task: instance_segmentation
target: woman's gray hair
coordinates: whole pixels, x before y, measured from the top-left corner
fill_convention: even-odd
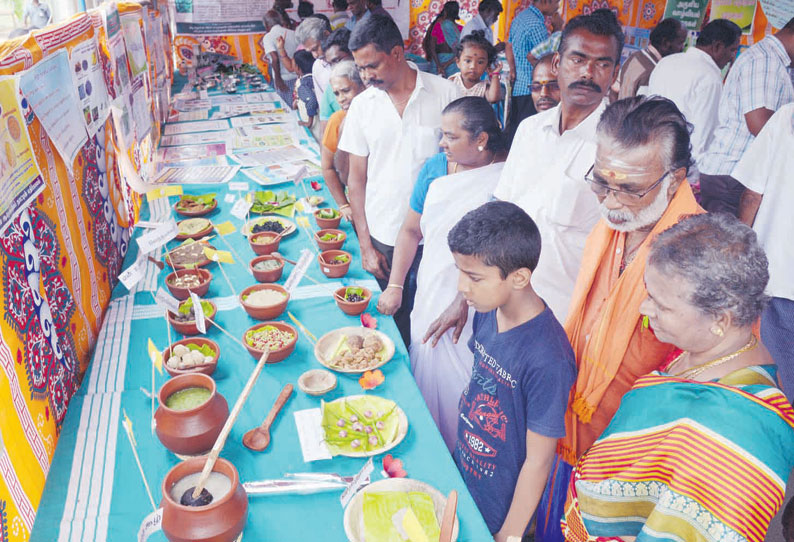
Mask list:
[[[300,44],[304,44],[309,39],[313,39],[321,43],[327,35],[327,30],[325,21],[316,17],[308,17],[302,21],[296,29],[295,32],[296,41]]]
[[[343,60],[334,65],[331,72],[331,78],[337,77],[342,78],[346,78],[359,85],[360,86],[364,86],[364,85],[357,67],[352,60]]]
[[[659,235],[653,242],[647,263],[663,273],[677,275],[690,282],[692,289],[689,302],[703,313],[717,317],[728,311],[735,324],[742,327],[752,325],[761,315],[770,298],[763,293],[769,280],[768,261],[754,231],[731,215],[723,213],[710,213],[688,216]]]

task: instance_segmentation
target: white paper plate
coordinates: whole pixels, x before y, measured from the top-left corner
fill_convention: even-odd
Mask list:
[[[319,363],[328,368],[337,372],[353,374],[358,374],[381,367],[391,360],[395,352],[395,344],[389,337],[380,331],[363,327],[350,326],[337,329],[329,332],[322,336],[317,342],[314,349],[315,356]],[[331,357],[337,345],[341,335],[354,336],[365,336],[372,333],[376,334],[385,347],[385,351],[381,356],[381,361],[375,361],[367,367],[354,369],[341,368],[331,364]]]
[[[372,483],[355,494],[345,510],[344,517],[344,527],[346,535],[350,542],[378,542],[376,541],[367,541],[364,536],[363,495],[368,492],[387,492],[391,491],[404,492],[420,491],[429,494],[432,498],[438,523],[441,527],[444,509],[447,499],[442,493],[432,486],[421,481],[407,478],[390,478]],[[456,541],[459,529],[459,521],[456,513],[451,540]]]

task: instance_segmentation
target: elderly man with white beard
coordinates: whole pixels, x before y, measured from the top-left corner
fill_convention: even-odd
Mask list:
[[[637,378],[659,368],[671,353],[673,346],[659,342],[640,316],[639,305],[648,295],[643,283],[649,245],[657,235],[688,215],[704,212],[697,203],[686,179],[692,160],[690,140],[691,127],[672,101],[664,98],[640,96],[617,101],[606,108],[597,126],[595,163],[585,178],[598,200],[602,217],[588,236],[580,269],[564,326],[575,353],[578,373],[566,414],[566,436],[558,442],[558,457],[552,470],[553,482],[548,484],[539,513],[551,518],[560,518],[572,466],[600,435],[616,411],[622,398]]]

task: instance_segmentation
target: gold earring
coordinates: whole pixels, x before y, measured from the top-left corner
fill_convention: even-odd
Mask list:
[[[711,329],[711,331],[712,333],[720,337],[721,337],[725,334],[724,333],[722,329],[718,327],[715,327]]]

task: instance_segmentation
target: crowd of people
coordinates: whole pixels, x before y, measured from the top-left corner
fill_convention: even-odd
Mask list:
[[[762,541],[773,516],[782,508],[787,480],[794,463],[794,333],[794,250],[785,237],[793,229],[787,208],[794,200],[794,89],[794,20],[736,56],[742,30],[727,19],[708,22],[685,53],[685,26],[665,18],[650,34],[650,44],[620,64],[625,34],[612,10],[602,9],[557,23],[558,0],[536,0],[512,22],[509,43],[494,43],[491,27],[502,9],[498,1],[482,0],[477,16],[460,29],[457,2],[448,2],[429,27],[424,46],[439,75],[420,71],[407,54],[397,24],[375,4],[351,0],[344,25],[309,15],[293,32],[279,5],[265,15],[265,44],[276,89],[291,100],[289,81],[300,80],[297,100],[314,104],[300,109],[321,142],[323,175],[340,211],[355,226],[363,266],[382,286],[377,310],[393,317],[408,347],[416,383],[495,540],[584,541],[703,540]],[[503,98],[496,52],[505,49],[513,82],[511,119],[502,127],[492,105]],[[794,537],[794,511],[787,516]]]

